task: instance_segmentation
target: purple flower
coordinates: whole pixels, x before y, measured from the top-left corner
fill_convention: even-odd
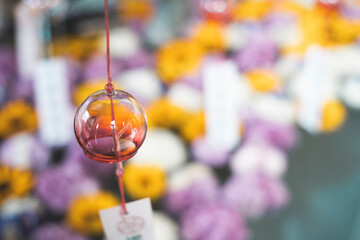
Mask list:
[[[90,59],[86,64],[84,68],[83,77],[84,80],[88,81],[102,79],[106,79],[107,77],[107,62],[105,57],[95,57],[97,58]],[[113,59],[112,58],[110,62],[111,66],[111,73],[113,78],[114,78],[120,74],[123,68],[122,64],[120,60]]]
[[[42,173],[38,176],[36,187],[36,191],[41,200],[45,203],[48,208],[53,211],[59,213],[66,211],[69,205],[74,198],[80,194],[84,194],[94,192],[99,189],[98,183],[93,179],[85,175],[80,165],[76,163],[67,162],[64,164],[47,170]]]
[[[218,149],[207,142],[206,138],[196,140],[191,147],[192,153],[194,156],[196,160],[205,164],[212,166],[220,166],[225,164],[229,158],[231,154],[227,151],[220,149]]]
[[[127,69],[139,68],[146,67],[152,67],[154,63],[154,61],[151,55],[148,53],[144,51],[139,51],[131,56],[124,59],[123,60],[124,68]]]
[[[48,239],[55,240],[86,240],[86,238],[80,235],[73,232],[65,226],[52,223],[46,223],[39,228],[32,234],[31,239],[32,240],[50,240]]]
[[[248,231],[246,227],[244,222],[240,216],[229,208],[215,203],[211,203],[203,205],[199,205],[187,211],[181,219],[181,233],[182,239],[187,240],[242,240],[247,239],[248,235]]]
[[[223,191],[223,196],[227,204],[236,210],[242,215],[252,218],[256,218],[262,216],[268,209],[278,209],[285,205],[289,199],[289,195],[287,189],[280,180],[258,175],[248,175],[246,176],[234,176],[225,184]]]
[[[274,123],[261,120],[257,119],[251,119],[246,122],[246,126],[245,141],[249,142],[251,141],[256,143],[260,142],[261,143],[266,143],[275,146],[279,147],[282,149],[286,150],[292,147],[296,142],[296,131],[295,127],[288,125]]]
[[[359,20],[360,18],[360,5],[356,4],[341,4],[341,12],[344,17],[349,18],[355,20]]]
[[[22,168],[31,168],[35,170],[35,171],[39,171],[45,168],[49,160],[50,156],[50,152],[48,148],[42,144],[42,142],[31,134],[19,134],[8,139],[1,145],[0,152],[0,162],[5,165]]]
[[[278,53],[278,49],[275,43],[267,36],[263,33],[255,33],[249,40],[245,47],[236,54],[235,59],[237,63],[239,70],[244,72],[255,69],[260,68],[264,68],[271,67],[277,59]]]

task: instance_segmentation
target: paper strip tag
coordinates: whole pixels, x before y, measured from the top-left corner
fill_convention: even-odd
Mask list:
[[[103,210],[100,211],[100,216],[105,233],[108,240],[155,240],[155,237],[153,225],[153,214],[150,199],[146,198],[125,204],[129,214],[121,215],[121,207],[119,206]]]
[[[64,60],[60,59],[44,59],[39,61],[35,70],[34,83],[35,99],[39,120],[40,132],[40,136],[45,145],[52,147],[60,147],[69,143],[73,135],[73,109],[71,103],[69,94],[68,81],[66,70],[66,64]]]
[[[239,127],[240,123],[238,109],[238,104],[237,95],[235,91],[236,87],[236,81],[239,81],[239,74],[235,64],[230,61],[218,61],[208,63],[204,66],[203,73],[205,106],[206,126],[206,137],[208,142],[215,147],[224,150],[231,150],[240,140]]]
[[[16,17],[16,48],[18,67],[19,76],[21,76],[21,79],[28,80],[32,78],[34,73],[35,68],[38,61],[42,55],[43,50],[42,46],[41,33],[42,20],[41,15],[25,3],[20,3],[16,9],[15,15]]]

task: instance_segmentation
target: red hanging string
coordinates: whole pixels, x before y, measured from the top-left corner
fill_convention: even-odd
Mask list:
[[[118,177],[119,188],[121,196],[121,204],[122,210],[121,214],[127,214],[126,203],[122,179],[123,173],[123,167],[121,162],[120,147],[117,138],[117,129],[115,123],[115,116],[112,96],[114,88],[112,81],[110,67],[110,55],[109,22],[109,13],[108,0],[104,0],[105,2],[105,18],[106,40],[106,46],[107,68],[108,82],[105,86],[105,89],[108,94],[109,97],[111,102],[111,109],[112,127],[115,149],[117,160],[117,168],[116,173]]]

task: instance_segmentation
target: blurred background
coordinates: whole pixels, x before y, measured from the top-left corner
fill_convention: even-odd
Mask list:
[[[146,111],[149,127],[147,137],[137,154],[125,163],[124,185],[127,201],[150,197],[154,211],[154,225],[157,240],[259,240],[266,239],[289,240],[360,240],[360,124],[360,2],[356,0],[109,0],[110,16],[111,72],[116,88],[125,90],[138,99]],[[0,239],[7,240],[87,240],[105,239],[98,212],[121,203],[114,165],[96,162],[86,157],[75,139],[73,122],[76,109],[88,95],[104,88],[107,80],[105,50],[104,6],[103,0],[0,0]]]

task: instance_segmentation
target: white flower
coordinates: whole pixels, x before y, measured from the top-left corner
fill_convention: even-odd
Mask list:
[[[246,144],[237,151],[234,155],[231,160],[231,167],[235,174],[240,175],[244,175],[258,173],[262,173],[272,177],[281,178],[286,171],[287,167],[287,162],[285,154],[280,150],[270,146],[263,144],[264,145],[254,144]]]
[[[28,211],[34,212],[38,212],[41,208],[41,204],[37,198],[30,197],[26,197],[28,198],[12,198],[5,202],[3,204],[1,207],[0,216],[5,218],[11,216],[15,216]]]
[[[273,95],[257,95],[252,102],[252,109],[255,115],[260,118],[266,120],[281,124],[289,125],[294,123],[296,110],[295,107],[295,103],[291,100]]]
[[[225,37],[226,47],[229,49],[234,50],[238,50],[245,46],[248,41],[248,39],[250,35],[249,33],[251,30],[249,27],[243,24],[235,23],[233,23],[226,26],[224,33],[225,33]]]
[[[202,93],[198,90],[192,87],[182,83],[177,83],[170,88],[167,94],[168,99],[175,105],[180,107],[190,112],[197,112],[202,110],[203,108],[203,98]]]
[[[178,169],[170,175],[168,183],[168,188],[169,186],[170,191],[177,191],[185,189],[189,187],[192,183],[209,179],[214,179],[214,174],[211,169],[207,166],[202,164],[193,162],[193,163],[188,164],[179,169]]]
[[[183,141],[175,134],[167,130],[161,129],[150,129],[145,140],[143,144],[136,155],[131,161],[135,164],[153,164],[157,165],[167,171],[170,171],[175,169],[186,161],[187,153],[185,145]]]
[[[130,29],[124,27],[122,28],[111,29],[110,34],[110,47],[111,51],[110,52],[112,57],[125,58],[130,56],[134,54],[139,50],[140,46],[140,41],[136,33]],[[106,50],[106,40],[104,35],[103,44],[103,48],[105,52]]]
[[[147,103],[152,101],[160,97],[162,93],[162,87],[160,82],[157,76],[153,70],[146,68],[142,68],[138,69],[135,69],[127,71],[120,75],[120,76],[117,80],[120,86],[122,86],[125,90],[131,94],[141,102]]]
[[[155,236],[156,240],[177,240],[179,239],[178,228],[174,221],[168,216],[164,213],[158,211],[158,212],[155,211],[153,215]]]

